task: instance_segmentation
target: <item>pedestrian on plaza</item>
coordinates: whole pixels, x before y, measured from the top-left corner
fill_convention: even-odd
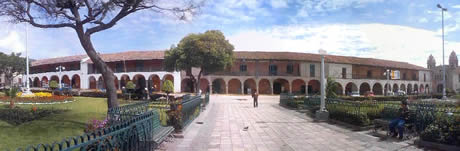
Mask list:
[[[253,102],[254,108],[258,107],[258,95],[257,90],[254,90],[252,94],[253,100]]]
[[[399,132],[399,139],[403,139],[404,127],[405,122],[408,120],[409,112],[408,106],[407,105],[407,101],[403,100],[405,101],[401,101],[401,106],[399,109],[399,117],[390,121],[389,127],[390,129],[390,134],[392,134],[392,137],[397,137]],[[398,132],[395,131],[395,128],[399,129],[398,130]]]

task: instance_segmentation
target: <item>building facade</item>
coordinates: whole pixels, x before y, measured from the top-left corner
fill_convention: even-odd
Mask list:
[[[252,91],[256,91],[262,94],[276,94],[287,92],[312,95],[320,92],[320,58],[318,54],[283,52],[255,52],[235,51],[234,55],[235,59],[233,65],[224,71],[216,73],[205,73],[200,80],[200,89],[204,92],[223,94],[248,94]],[[432,89],[432,80],[431,70],[404,62],[399,62],[379,59],[326,55],[325,60],[325,76],[333,77],[337,83],[336,93],[343,95],[353,92],[365,93],[372,92],[377,95],[382,95],[387,92],[405,91],[409,94],[422,93],[430,93]],[[100,54],[103,59],[115,73],[115,82],[118,89],[122,88],[128,81],[132,80],[138,88],[148,88],[158,92],[164,80],[170,80],[174,82],[175,92],[190,92],[194,90],[192,82],[184,72],[167,72],[163,70],[164,51],[131,51],[122,53]],[[46,87],[51,80],[60,81],[66,85],[78,89],[104,89],[104,83],[101,75],[86,55],[37,60],[32,62],[30,79],[32,87]],[[402,76],[398,79],[388,79],[384,74],[387,70],[398,70]],[[65,70],[61,72],[56,71],[57,66],[65,66]],[[197,74],[193,70],[191,74]]]
[[[452,51],[449,57],[448,64],[444,65],[446,72],[446,91],[459,93],[460,91],[460,69],[458,66],[458,59],[456,53]],[[433,56],[431,55],[430,55],[427,61],[427,68],[431,71],[433,78],[432,84],[434,89],[436,93],[442,93],[443,87],[443,79],[442,77],[443,73],[442,64],[438,66],[436,66],[436,62]]]

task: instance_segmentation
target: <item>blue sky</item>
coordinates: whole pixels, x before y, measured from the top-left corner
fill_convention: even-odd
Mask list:
[[[441,10],[435,6],[438,2],[449,10],[445,13],[446,45],[446,58],[452,50],[460,49],[460,2],[456,1],[410,0],[269,0],[207,0],[204,6],[196,16],[192,16],[186,21],[180,21],[167,14],[158,14],[148,11],[140,12],[127,17],[110,30],[98,33],[93,36],[93,42],[98,51],[105,53],[135,50],[164,50],[179,42],[181,38],[190,33],[197,33],[212,29],[221,30],[235,47],[235,51],[284,51],[317,53],[318,49],[326,49],[329,54],[378,58],[409,62],[425,67],[428,56],[433,53],[438,64],[441,63],[442,48],[441,33]],[[40,29],[29,27],[28,37],[28,46],[31,58],[47,58],[80,54],[84,53],[78,42],[75,32],[70,29]],[[21,52],[25,50],[25,30],[24,25],[18,25],[2,22],[0,26],[0,51],[8,53],[12,51]]]

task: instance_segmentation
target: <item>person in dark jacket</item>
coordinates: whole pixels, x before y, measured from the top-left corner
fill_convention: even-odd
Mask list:
[[[258,95],[257,90],[254,90],[252,94],[253,100],[253,102],[254,108],[258,107]]]
[[[409,114],[409,110],[407,105],[407,101],[402,101],[401,104],[401,106],[398,111],[399,113],[399,117],[395,119],[391,120],[389,125],[390,131],[392,135],[392,137],[397,137],[399,133],[399,139],[401,139],[403,138],[404,130],[404,125],[408,119]],[[398,129],[398,132],[395,131],[395,128]]]

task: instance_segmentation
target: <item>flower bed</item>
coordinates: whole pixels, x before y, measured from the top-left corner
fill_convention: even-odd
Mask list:
[[[34,97],[17,97],[13,98],[7,97],[0,97],[0,102],[8,102],[13,101],[16,103],[47,103],[64,102],[73,101],[73,97],[67,96],[59,96],[41,97],[36,96]]]

